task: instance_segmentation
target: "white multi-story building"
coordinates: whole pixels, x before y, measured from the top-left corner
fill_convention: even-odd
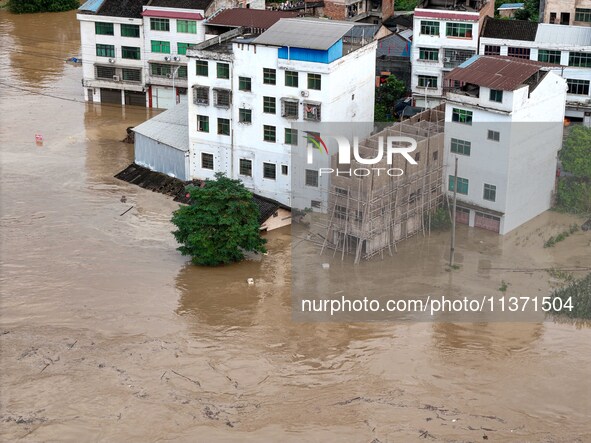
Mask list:
[[[484,23],[480,41],[479,54],[484,55],[498,55],[538,61],[555,65],[554,71],[566,79],[568,87],[565,116],[577,121],[583,121],[587,126],[591,126],[591,27],[573,26],[567,26],[510,20],[503,20],[488,18]]]
[[[444,74],[457,66],[477,53],[479,34],[484,17],[494,15],[494,1],[490,0],[457,1],[451,3],[456,7],[449,9],[449,3],[443,0],[425,0],[414,10],[414,29],[411,60],[412,68],[411,87],[416,106],[424,106],[433,107],[441,103],[443,95],[442,83]]]
[[[322,132],[321,125],[326,122],[373,122],[375,83],[375,59],[376,43],[372,41],[350,41],[348,36],[357,25],[353,23],[313,19],[281,19],[257,38],[251,38],[237,30],[203,43],[186,53],[189,57],[189,128],[192,177],[200,179],[212,178],[217,171],[239,179],[255,193],[292,207],[291,185],[310,188],[310,201],[298,203],[303,207],[311,207],[316,188],[318,194],[328,186],[317,175],[309,172],[292,180],[291,151],[303,135],[293,128],[294,123],[305,122],[311,130]]]
[[[454,189],[455,165],[457,158],[457,221],[504,234],[550,208],[555,182],[558,152],[562,144],[564,109],[567,87],[564,79],[538,62],[496,57],[476,56],[446,75],[445,161],[446,169],[445,185],[451,195]]]

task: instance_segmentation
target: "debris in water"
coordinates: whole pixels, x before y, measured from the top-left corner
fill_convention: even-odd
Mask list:
[[[248,278],[247,281],[248,285],[254,285],[254,279],[252,278]]]
[[[323,270],[324,268],[325,270],[330,268],[330,264],[328,263],[323,263],[322,266]]]

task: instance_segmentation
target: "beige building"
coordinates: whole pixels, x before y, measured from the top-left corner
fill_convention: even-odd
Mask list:
[[[540,21],[544,23],[555,24],[585,26],[591,26],[591,0],[541,0],[540,5]]]

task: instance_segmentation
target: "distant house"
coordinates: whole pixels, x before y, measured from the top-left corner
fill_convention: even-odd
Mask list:
[[[524,3],[507,3],[503,4],[498,8],[499,16],[505,18],[513,18],[515,15],[516,11],[524,8]]]
[[[222,10],[205,21],[206,33],[210,36],[222,34],[236,28],[242,27],[248,32],[254,34],[260,34],[266,30],[282,18],[293,18],[298,16],[298,11],[259,10],[247,8],[234,8]]]
[[[394,75],[399,79],[405,82],[407,89],[410,89],[411,83],[411,42],[397,33],[393,33],[379,40],[376,53],[376,76],[380,80],[390,75]]]

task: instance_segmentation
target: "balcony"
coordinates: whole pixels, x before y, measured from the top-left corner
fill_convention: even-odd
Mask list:
[[[304,102],[304,120],[309,121],[321,121],[321,104],[314,102]]]
[[[444,69],[453,69],[457,67],[464,62],[470,58],[475,55],[475,51],[454,49],[445,49],[443,61]]]

